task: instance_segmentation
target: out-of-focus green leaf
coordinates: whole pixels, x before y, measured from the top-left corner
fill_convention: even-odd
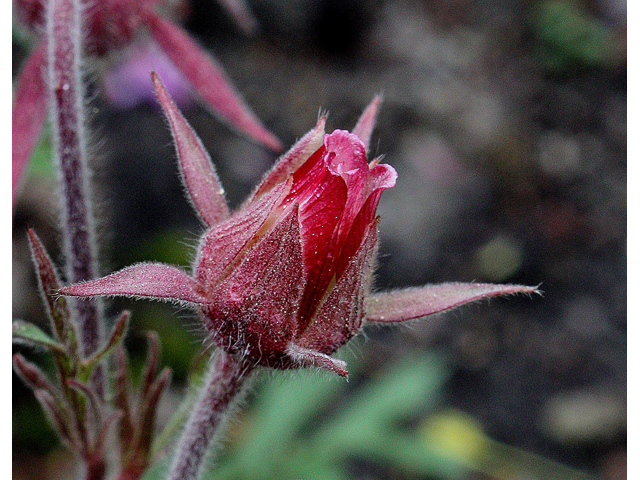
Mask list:
[[[231,449],[205,477],[212,480],[301,478],[321,480],[347,480],[346,460],[355,457],[365,458],[391,465],[409,473],[421,475],[430,474],[446,477],[459,476],[464,466],[422,445],[416,431],[405,431],[397,426],[403,420],[416,419],[424,409],[432,406],[449,372],[445,358],[436,354],[416,354],[390,367],[360,389],[350,391],[345,381],[304,370],[278,376],[265,387],[245,422],[248,427],[235,450]]]
[[[56,170],[53,159],[53,151],[50,132],[48,125],[44,125],[43,132],[31,156],[28,166],[28,171],[27,175],[30,176],[46,179],[54,179],[56,174]]]
[[[536,11],[533,24],[536,35],[541,43],[540,48],[541,58],[548,68],[555,70],[563,70],[579,65],[593,66],[606,64],[611,60],[613,49],[613,36],[609,28],[597,19],[584,12],[576,2],[557,0],[548,0],[540,4]]]

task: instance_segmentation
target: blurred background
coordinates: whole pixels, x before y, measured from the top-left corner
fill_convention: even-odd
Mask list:
[[[288,146],[314,126],[319,112],[329,111],[327,130],[352,128],[362,110],[376,93],[385,96],[372,139],[371,157],[380,155],[399,172],[398,186],[385,192],[379,205],[381,245],[376,290],[449,281],[488,281],[539,285],[545,296],[497,299],[406,326],[369,329],[338,354],[351,366],[349,383],[318,372],[264,373],[230,432],[213,479],[505,479],[626,478],[626,0],[286,0],[246,0],[260,27],[248,36],[214,0],[190,0],[167,10],[218,60],[258,117]],[[103,273],[146,259],[188,266],[202,229],[181,191],[170,133],[147,88],[145,56],[150,56],[163,78],[173,78],[154,49],[141,43],[125,55],[90,66],[90,115],[96,204]],[[50,161],[50,145],[46,135],[39,145],[13,219],[13,316],[47,327],[29,258],[26,229],[33,226],[55,259],[59,259],[54,173]],[[133,311],[133,327],[127,338],[134,368],[140,366],[145,350],[144,330],[158,330],[163,343],[163,362],[174,370],[173,391],[164,398],[159,424],[165,423],[181,400],[192,361],[205,335],[191,312],[152,302],[111,301],[108,310],[113,315],[125,307]],[[231,204],[237,206],[278,156],[230,131],[186,92],[179,77],[169,87],[213,158]],[[72,461],[49,428],[31,392],[13,376],[13,479],[72,478]],[[31,45],[14,30],[13,71],[16,75]],[[30,358],[46,366],[47,356],[24,350]]]

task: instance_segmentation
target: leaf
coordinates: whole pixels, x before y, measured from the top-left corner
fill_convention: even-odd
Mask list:
[[[130,375],[127,353],[122,343],[116,348],[115,359],[114,403],[117,409],[121,412],[122,416],[119,426],[118,434],[120,439],[121,458],[125,461],[126,453],[130,450],[130,446],[134,438],[134,420],[131,413],[131,405],[129,389]]]
[[[43,303],[45,306],[48,316],[52,324],[52,328],[57,340],[63,343],[68,349],[68,354],[72,356],[74,360],[78,360],[77,345],[77,338],[74,325],[68,308],[66,299],[57,297],[57,290],[60,288],[61,284],[54,266],[49,257],[41,241],[31,228],[28,232],[30,246],[37,273],[39,286]]]
[[[34,390],[45,390],[49,392],[52,399],[58,403],[62,403],[63,399],[57,388],[53,385],[42,371],[34,364],[27,361],[21,354],[15,354],[13,357],[13,366],[15,371],[28,386]]]
[[[160,363],[160,342],[158,334],[155,332],[149,331],[147,334],[147,354],[142,376],[141,399],[147,398],[152,383],[156,380]]]
[[[41,389],[37,389],[34,393],[44,412],[50,423],[67,446],[71,450],[77,453],[82,450],[80,438],[74,422],[69,412],[60,403],[55,401],[47,390]]]
[[[48,335],[36,326],[30,323],[20,320],[14,320],[12,327],[12,334],[14,342],[24,342],[33,346],[40,346],[66,354],[65,346],[53,339]]]
[[[140,414],[140,421],[137,432],[137,440],[136,445],[138,453],[143,455],[147,461],[149,460],[154,428],[156,411],[160,399],[163,393],[170,384],[171,380],[171,369],[166,367],[150,386],[146,396],[143,399],[143,403],[140,407],[139,416]]]

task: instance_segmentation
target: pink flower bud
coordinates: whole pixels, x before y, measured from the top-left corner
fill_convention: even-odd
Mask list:
[[[375,212],[382,190],[394,186],[397,175],[393,168],[384,164],[369,166],[366,161],[365,145],[357,136],[346,131],[337,130],[324,136],[324,142],[301,166],[268,191],[262,193],[227,220],[210,228],[201,241],[194,272],[195,278],[205,290],[204,294],[210,301],[201,308],[203,319],[215,343],[231,352],[249,355],[260,365],[282,368],[294,366],[289,351],[292,344],[329,356],[359,331],[363,318],[364,287],[370,275],[377,238]]]
[[[242,206],[233,215],[229,212],[219,180],[202,143],[180,113],[157,76],[152,74],[157,94],[173,132],[182,178],[193,205],[208,229],[201,239],[191,276],[177,267],[161,264],[137,264],[103,278],[59,289],[61,294],[82,296],[119,295],[171,300],[195,307],[208,331],[212,342],[245,363],[280,369],[316,366],[347,376],[346,363],[329,356],[360,331],[364,322],[398,322],[433,315],[483,298],[516,293],[534,293],[537,288],[515,285],[470,284],[454,283],[424,286],[389,292],[371,294],[371,278],[377,247],[377,220],[375,213],[382,191],[395,185],[397,174],[391,166],[374,161],[367,163],[366,152],[380,100],[377,96],[362,115],[353,133],[341,130],[324,135],[325,118],[321,117],[316,126],[285,154]]]

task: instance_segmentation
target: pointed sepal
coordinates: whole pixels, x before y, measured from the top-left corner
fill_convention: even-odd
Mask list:
[[[87,297],[94,296],[121,296],[137,298],[150,298],[162,300],[200,304],[206,303],[206,299],[201,292],[201,288],[195,280],[185,273],[182,269],[164,264],[154,263],[139,263],[102,278],[72,285],[59,289],[58,293],[62,295]]]
[[[207,307],[206,319],[212,323],[208,327],[210,331],[216,332],[214,340],[219,346],[226,345],[250,356],[261,365],[270,365],[279,361],[288,343],[295,337],[298,327],[296,320],[304,283],[304,272],[302,266],[302,254],[297,205],[294,205],[243,257],[231,273],[211,295],[212,301]]]
[[[429,285],[373,294],[366,299],[366,320],[370,322],[400,322],[432,315],[487,298],[523,293],[528,294],[539,293],[537,287],[524,286],[520,285],[472,283],[445,283]]]
[[[290,359],[297,365],[301,367],[313,367],[326,369],[340,376],[344,377],[348,377],[348,372],[346,369],[346,362],[307,348],[301,347],[292,343],[287,348],[286,352]]]
[[[151,72],[152,81],[159,101],[165,113],[170,125],[176,147],[182,179],[194,208],[204,223],[208,226],[212,226],[228,218],[230,213],[224,194],[224,190],[214,168],[213,164],[200,139],[182,115],[170,97],[160,78],[155,72]]]
[[[268,228],[266,224],[276,206],[288,192],[291,185],[291,181],[279,184],[266,194],[257,199],[247,208],[243,208],[226,221],[212,227],[205,234],[198,249],[198,255],[195,262],[194,277],[206,292],[210,291],[230,274],[240,253],[251,247],[257,240],[259,231]]]
[[[361,245],[352,255],[332,290],[322,303],[303,333],[297,341],[300,346],[327,354],[331,354],[357,334],[361,328],[364,314],[364,298],[369,286],[375,255],[377,251],[377,222],[373,222],[369,225]]]
[[[382,99],[381,95],[376,95],[369,105],[365,108],[352,132],[360,138],[364,144],[366,151],[369,151],[370,141],[373,130],[376,122],[377,116]]]
[[[258,23],[249,8],[245,0],[219,0],[219,4],[232,16],[236,23],[243,31],[246,35],[253,35],[258,29]]]
[[[166,54],[182,72],[194,88],[211,108],[224,120],[241,132],[275,151],[281,150],[282,146],[281,142],[263,126],[257,118],[246,105],[239,94],[235,89],[221,67],[210,55],[206,53],[184,32],[174,24],[150,12],[147,16],[147,24],[151,34]]]

